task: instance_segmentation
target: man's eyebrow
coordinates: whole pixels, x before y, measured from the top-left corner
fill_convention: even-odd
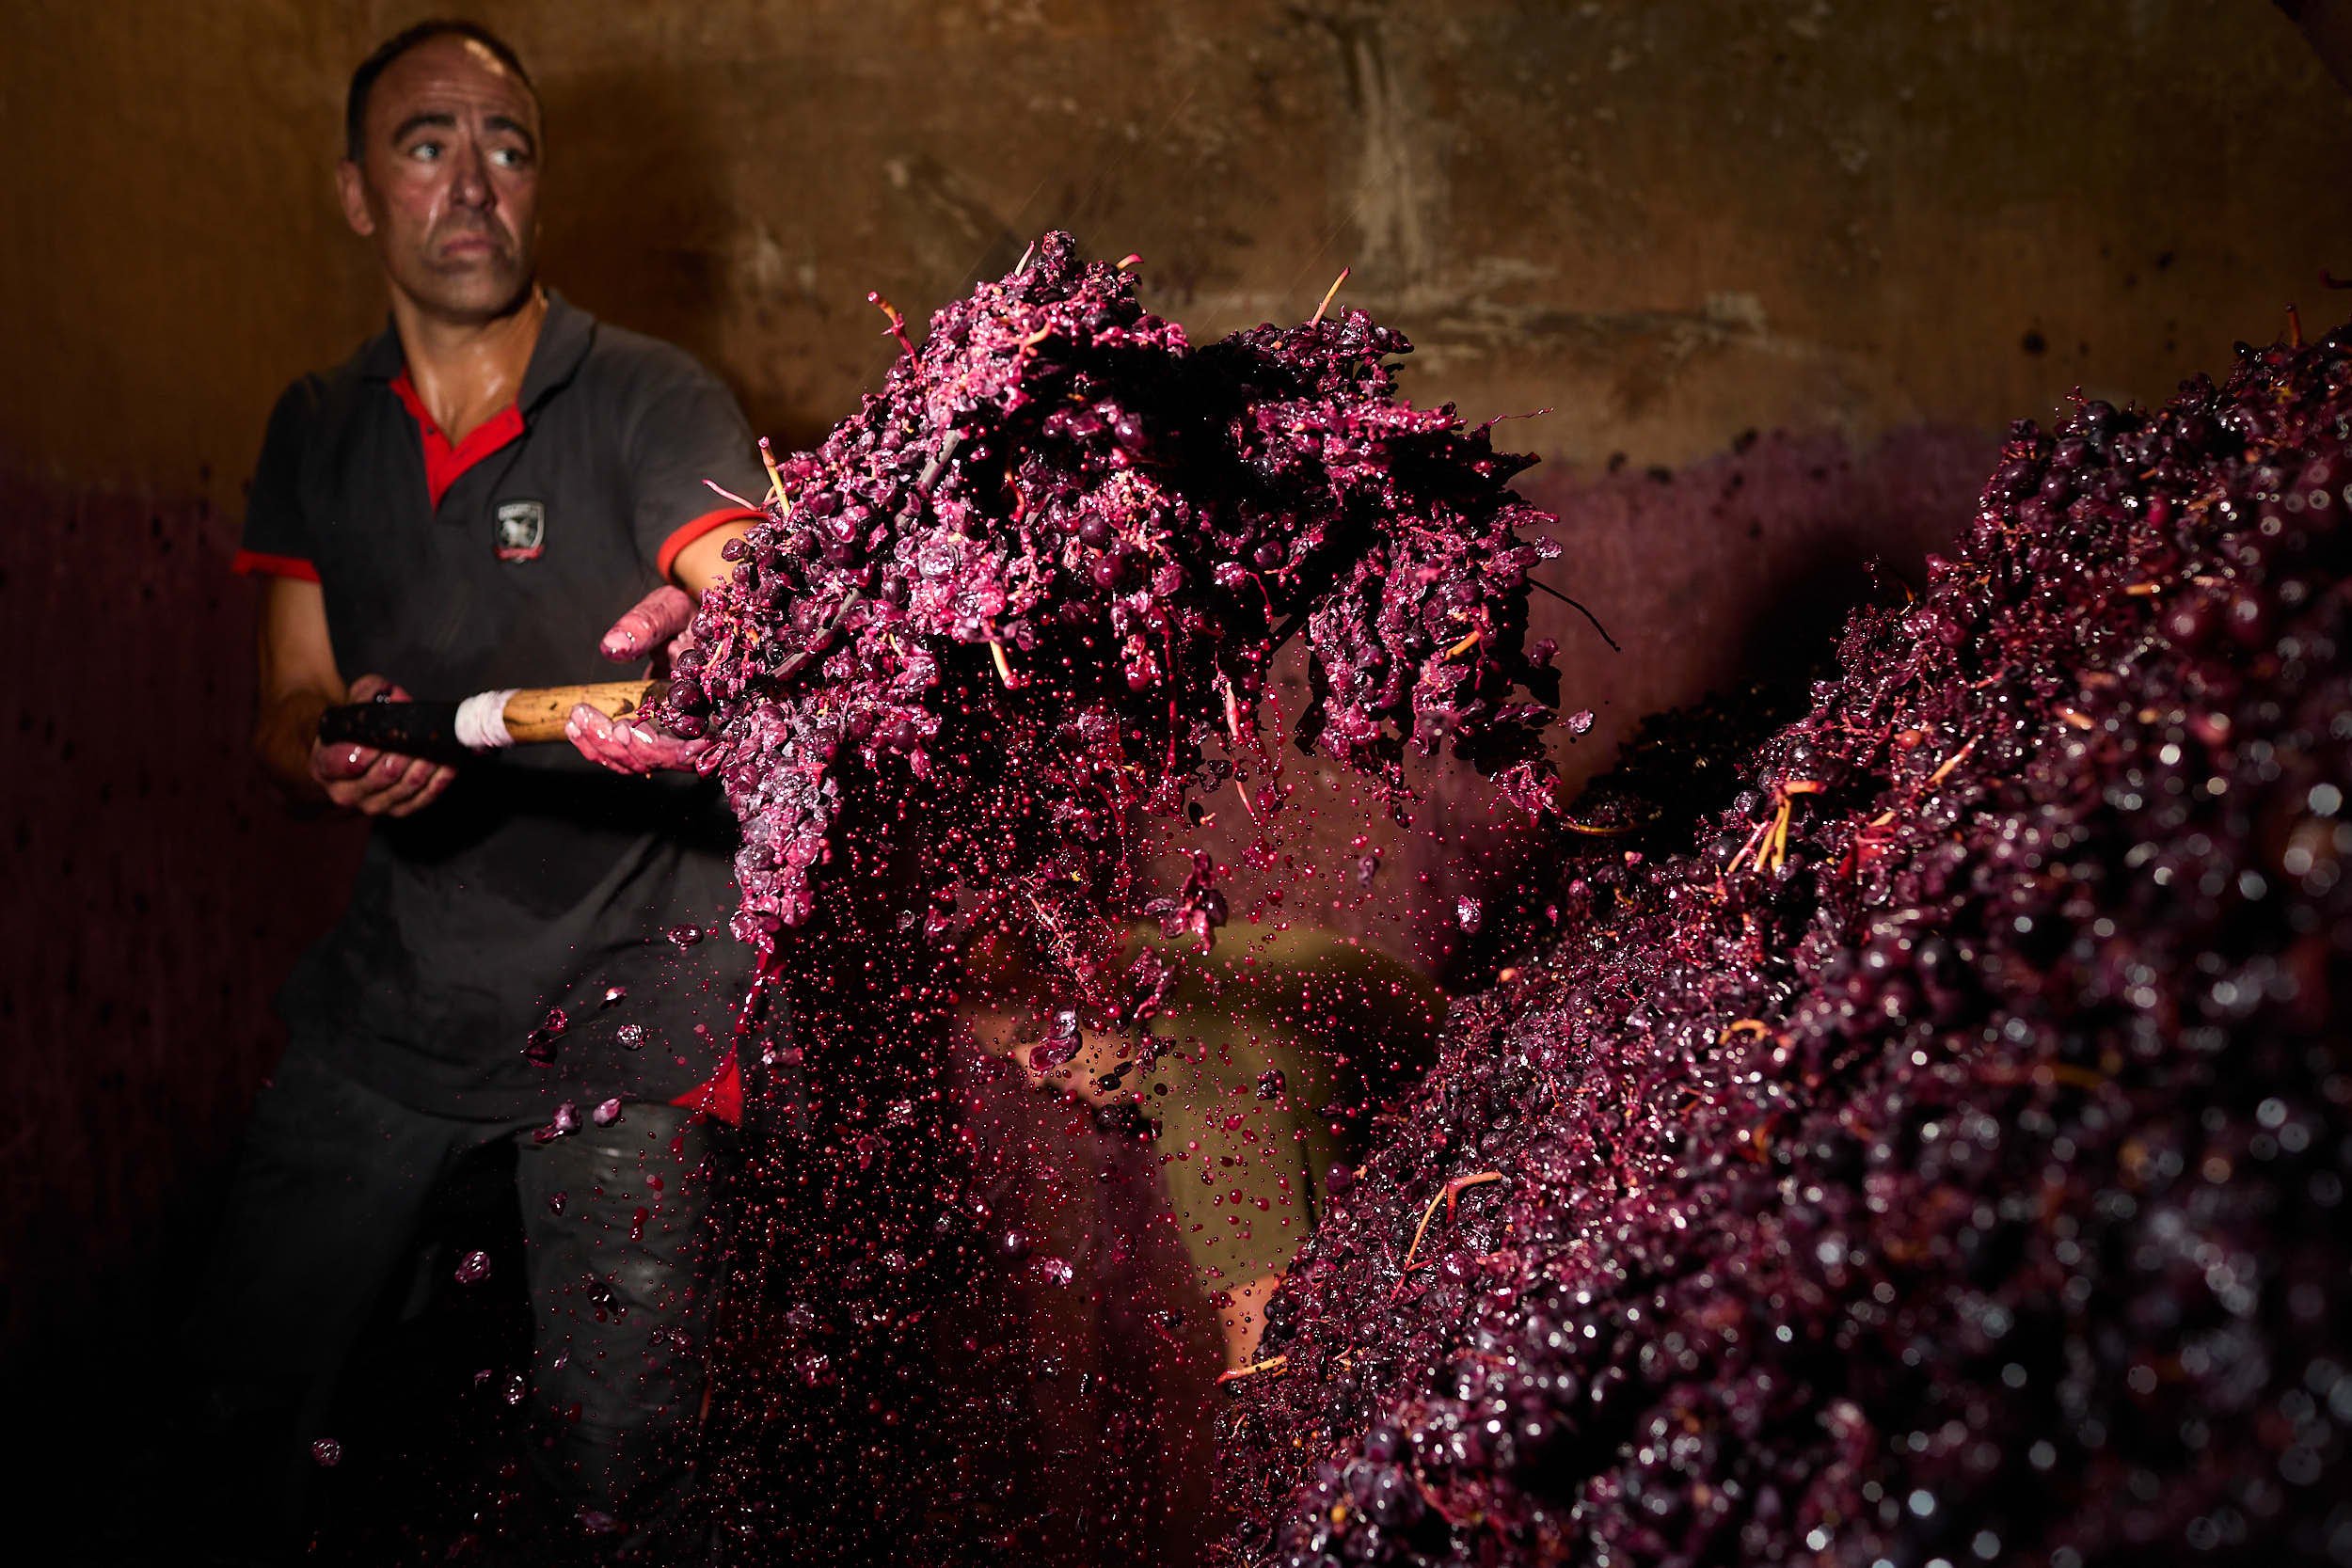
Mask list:
[[[405,140],[413,131],[422,127],[454,128],[456,121],[455,115],[447,111],[423,111],[410,116],[395,127],[391,138],[395,143]]]
[[[530,147],[535,150],[535,140],[529,127],[522,122],[505,115],[493,114],[485,117],[485,123],[490,130],[511,132],[517,135]]]

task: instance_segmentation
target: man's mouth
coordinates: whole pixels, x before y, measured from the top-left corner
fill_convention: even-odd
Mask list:
[[[500,253],[502,248],[493,237],[486,234],[468,233],[453,236],[442,242],[438,248],[438,255],[445,260]]]

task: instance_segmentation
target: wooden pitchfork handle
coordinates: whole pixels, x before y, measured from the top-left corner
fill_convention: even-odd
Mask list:
[[[458,713],[463,705],[455,702],[373,702],[331,706],[320,717],[319,736],[323,742],[358,744],[403,754],[453,760],[498,748],[495,739],[486,744],[461,739]],[[508,695],[500,712],[510,745],[564,740],[565,721],[574,706],[586,704],[618,720],[635,715],[666,693],[667,682],[651,678],[518,689]]]

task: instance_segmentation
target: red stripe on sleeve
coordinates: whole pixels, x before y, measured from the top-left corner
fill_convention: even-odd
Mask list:
[[[665,538],[659,549],[656,562],[659,575],[665,579],[670,578],[677,555],[695,541],[721,527],[738,521],[756,521],[765,515],[760,510],[728,506],[700,515],[680,526]]]
[[[263,575],[282,577],[313,583],[321,581],[317,569],[310,562],[299,558],[239,549],[230,562],[232,572],[241,575]]]

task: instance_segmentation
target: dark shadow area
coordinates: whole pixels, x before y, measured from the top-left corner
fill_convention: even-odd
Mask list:
[[[516,1148],[502,1141],[476,1151],[437,1189],[400,1290],[390,1292],[343,1378],[326,1428],[339,1447],[333,1465],[318,1467],[313,1497],[319,1542],[310,1560],[353,1568],[477,1555],[497,1538],[524,1539],[557,1528],[529,1481],[524,1447],[531,1440],[520,1398],[530,1367],[532,1312],[523,1286],[523,1239],[515,1189]],[[476,1250],[488,1256],[489,1273],[474,1284],[458,1283],[458,1261]]]
[[[130,487],[70,486],[0,453],[0,511],[40,551],[0,569],[9,623],[38,656],[6,722],[12,743],[0,826],[12,850],[10,897],[0,901],[0,1028],[8,1037],[10,1131],[0,1146],[7,1198],[0,1205],[0,1399],[37,1417],[41,1434],[11,1472],[12,1496],[40,1503],[19,1513],[11,1551],[56,1543],[62,1560],[156,1562],[154,1554],[107,1557],[133,1530],[171,1528],[162,1497],[191,1458],[179,1439],[188,1394],[173,1331],[189,1310],[226,1186],[236,1134],[282,1037],[267,1002],[286,965],[337,908],[358,842],[345,826],[289,818],[248,757],[253,590],[228,571],[236,520],[193,496]]]

